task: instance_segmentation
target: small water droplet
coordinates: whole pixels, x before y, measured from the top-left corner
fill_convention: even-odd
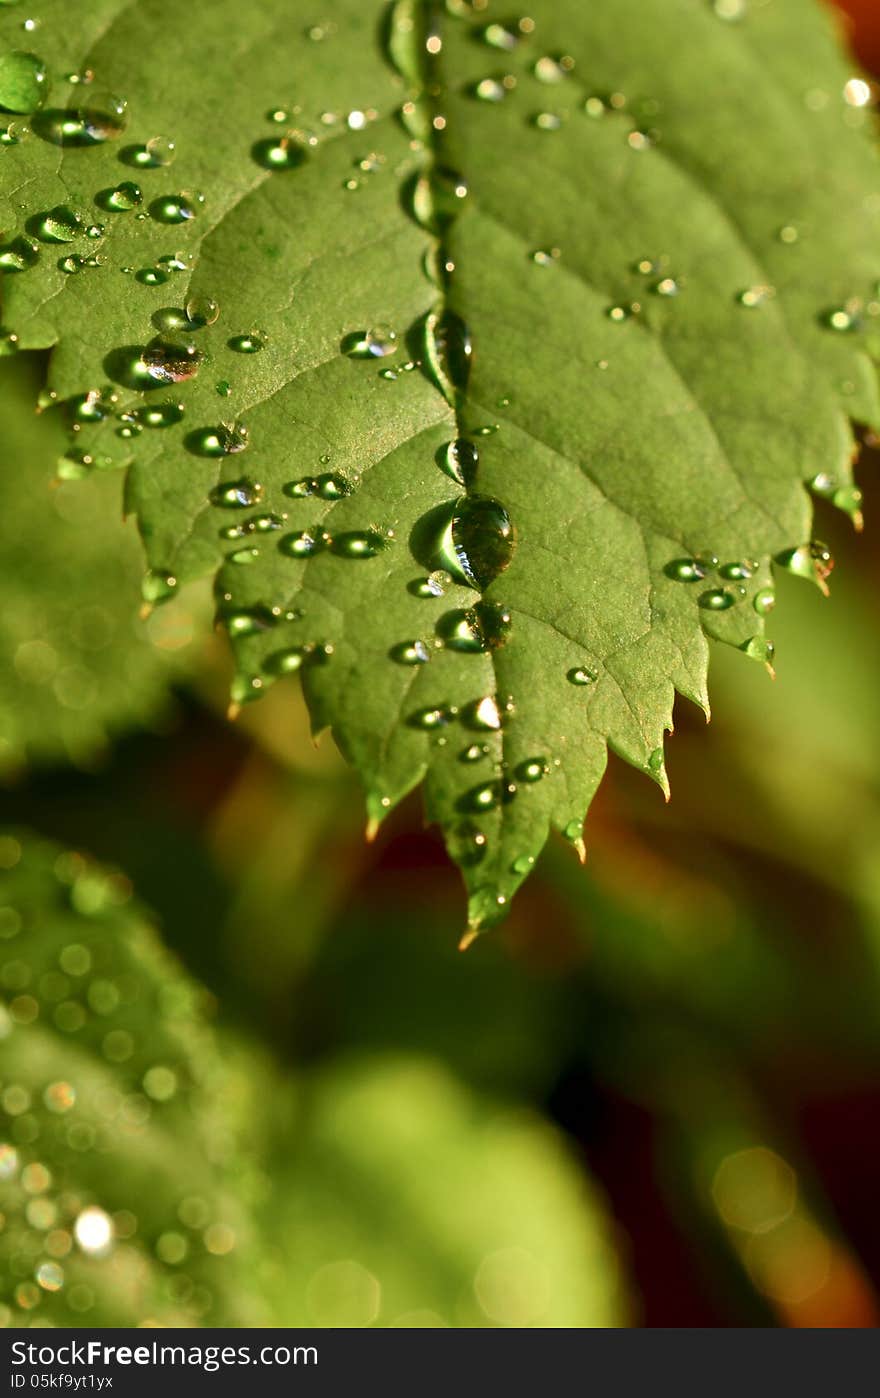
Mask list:
[[[756,309],[769,302],[775,295],[775,289],[768,285],[755,285],[739,292],[736,297],[737,302],[742,306],[749,309]]]
[[[537,265],[545,268],[555,266],[561,255],[561,250],[557,247],[550,248],[540,248],[533,251],[530,255],[533,262]]]
[[[532,124],[538,129],[545,132],[556,131],[560,129],[562,124],[562,117],[557,113],[542,111],[534,115],[531,119]]]
[[[772,588],[763,588],[756,593],[753,599],[753,608],[760,615],[766,615],[770,613],[775,606],[775,594]]]
[[[528,855],[522,855],[515,858],[511,865],[511,871],[517,875],[522,876],[528,873],[533,867],[535,863],[535,856]]]
[[[698,605],[702,608],[707,610],[720,611],[728,609],[735,604],[736,599],[732,592],[726,589],[714,588],[701,593],[698,599]]]
[[[492,23],[485,26],[480,32],[480,36],[487,45],[503,51],[512,51],[520,41],[520,34],[508,27],[499,23]]]
[[[146,267],[138,270],[135,274],[135,280],[142,285],[151,286],[159,286],[165,284],[168,280],[168,276],[165,271],[157,267]]]
[[[379,324],[367,330],[354,332],[345,337],[342,343],[343,352],[353,358],[384,358],[396,353],[398,346],[396,333],[392,327],[384,324]]]
[[[222,423],[214,427],[201,429],[189,434],[186,439],[187,448],[199,455],[210,457],[217,457],[238,454],[247,448],[249,440],[249,432],[247,426],[243,423],[237,421],[232,423]]]
[[[11,113],[29,114],[37,110],[43,103],[47,89],[47,71],[43,60],[33,53],[13,49],[0,56],[0,107]]]
[[[4,328],[0,328],[0,357],[7,357],[18,352],[19,348],[19,341],[18,337],[15,333]]]
[[[141,588],[144,601],[151,605],[156,605],[168,600],[175,592],[178,584],[175,575],[157,570],[151,570],[143,577]]]
[[[166,428],[180,422],[184,416],[185,410],[184,404],[180,402],[164,402],[162,403],[151,403],[137,409],[134,415],[135,421],[144,427],[154,429]]]
[[[252,156],[258,165],[267,170],[280,172],[294,170],[306,160],[306,150],[292,131],[283,136],[267,138],[256,142],[252,148]]]
[[[821,589],[827,592],[826,580],[834,566],[834,560],[827,546],[819,541],[814,540],[809,543],[785,551],[777,556],[776,561],[790,572],[811,581],[817,582]]]
[[[387,548],[389,542],[388,537],[373,529],[346,531],[334,537],[332,541],[332,551],[339,556],[351,559],[367,559],[375,557]]]
[[[256,332],[252,332],[249,334],[237,335],[230,338],[227,342],[228,347],[235,352],[243,354],[252,354],[257,353],[265,347],[265,338]]]
[[[276,652],[267,658],[266,667],[271,673],[282,675],[294,673],[299,670],[311,654],[312,647],[302,645],[289,647]]]
[[[684,558],[671,561],[664,569],[666,575],[676,581],[689,582],[698,581],[705,578],[707,569],[702,561],[694,558]]]
[[[196,217],[200,207],[204,202],[204,195],[187,192],[163,196],[153,201],[150,206],[150,214],[153,219],[164,224],[181,224],[191,221]]]
[[[473,349],[469,330],[462,319],[452,311],[446,311],[441,314],[432,313],[425,318],[424,327],[425,366],[436,384],[451,402],[456,390],[465,391],[470,373]]]
[[[754,566],[743,561],[733,561],[721,565],[718,570],[721,577],[726,580],[737,581],[749,580],[753,576]]]
[[[210,297],[202,295],[197,295],[188,299],[185,308],[186,317],[190,325],[197,329],[213,325],[219,317],[220,309],[218,302]]]
[[[472,743],[460,753],[460,760],[465,763],[473,763],[481,760],[491,754],[488,745]]]
[[[511,628],[511,615],[503,606],[492,602],[479,602],[473,607],[465,609],[456,609],[446,613],[437,621],[436,634],[447,649],[463,652],[487,652],[501,647],[508,639]]]
[[[849,306],[834,309],[823,314],[823,320],[826,326],[835,331],[843,333],[853,332],[859,329],[861,325],[861,319],[856,308]]]
[[[575,818],[568,822],[564,828],[563,834],[566,839],[574,843],[581,839],[583,834],[583,820]]]
[[[279,543],[280,550],[293,558],[308,558],[313,556],[324,549],[330,541],[329,536],[322,528],[317,527],[311,530],[305,530],[295,534],[286,535]]]
[[[422,730],[429,731],[441,729],[449,724],[455,716],[455,710],[447,705],[425,707],[410,714],[406,721],[409,726]]]
[[[520,782],[531,784],[538,782],[548,775],[550,770],[549,766],[544,758],[532,758],[519,763],[515,770],[515,775]]]
[[[237,480],[221,483],[212,489],[209,496],[210,502],[217,507],[235,509],[252,507],[260,502],[263,496],[263,486],[245,476]]]
[[[662,772],[664,765],[664,752],[662,747],[658,747],[651,751],[647,760],[647,766],[650,771],[655,774]]]
[[[771,666],[775,655],[775,646],[772,642],[761,636],[753,636],[740,647],[749,658],[766,665]]]
[[[586,686],[595,682],[598,677],[598,671],[592,667],[582,665],[570,669],[567,673],[567,677],[569,682],[577,686]]]
[[[399,664],[409,666],[421,665],[430,662],[430,652],[423,640],[413,640],[399,643],[390,650],[390,657]]]
[[[498,780],[494,780],[471,788],[461,799],[460,804],[462,808],[476,813],[492,811],[514,799],[517,790],[514,783]]]
[[[438,454],[438,461],[444,472],[464,488],[468,487],[474,479],[479,459],[479,450],[476,444],[463,438],[459,438],[448,443]]]
[[[563,81],[574,67],[574,60],[567,55],[559,58],[546,55],[541,57],[534,63],[532,71],[535,77],[541,82],[547,84],[557,84]]]
[[[497,103],[503,101],[508,91],[503,82],[494,78],[487,77],[477,82],[473,87],[473,95],[479,100],[492,103]]]

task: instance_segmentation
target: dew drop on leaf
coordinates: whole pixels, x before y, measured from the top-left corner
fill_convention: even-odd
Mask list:
[[[567,672],[567,677],[569,682],[577,686],[586,686],[595,682],[598,677],[598,672],[593,668],[586,666],[578,666],[571,669]]]
[[[681,558],[673,561],[666,565],[664,571],[666,575],[676,581],[689,582],[698,581],[704,579],[707,571],[702,561],[694,558]]]
[[[140,186],[132,181],[124,181],[117,186],[102,192],[96,200],[100,207],[109,212],[130,212],[139,206],[143,200],[143,194]]]
[[[220,308],[217,301],[207,296],[193,296],[187,302],[185,308],[186,317],[190,325],[195,328],[202,328],[214,324],[220,315]]]
[[[505,608],[497,603],[479,602],[473,607],[465,609],[455,609],[444,614],[437,623],[436,634],[446,648],[454,651],[480,653],[497,649],[507,641],[511,628],[511,615]]]
[[[279,543],[280,550],[293,558],[308,558],[316,554],[325,548],[329,541],[329,537],[321,527],[294,534],[286,535]]]
[[[60,243],[72,242],[84,232],[80,216],[65,205],[59,205],[42,215],[38,223],[39,236],[45,241]]]
[[[254,144],[251,149],[252,158],[264,169],[272,171],[287,171],[295,169],[303,163],[306,157],[305,148],[291,133],[284,136],[262,139]]]
[[[28,114],[37,110],[43,103],[47,89],[47,71],[44,62],[35,54],[14,49],[0,56],[0,107],[9,112],[19,114]]]
[[[465,489],[473,482],[479,460],[479,450],[476,444],[465,439],[460,438],[448,443],[438,454],[438,460],[444,472]]]
[[[407,666],[423,665],[430,661],[430,652],[423,640],[413,640],[400,643],[391,648],[390,656],[396,663]]]
[[[388,538],[374,529],[348,531],[335,537],[332,543],[333,552],[342,557],[352,559],[367,559],[375,557],[388,546]]]
[[[259,503],[263,495],[263,489],[262,485],[246,477],[242,477],[238,480],[225,482],[218,485],[210,492],[209,500],[213,505],[229,509],[249,508]]]
[[[700,594],[698,601],[699,606],[706,610],[719,611],[726,610],[733,606],[736,600],[732,592],[726,589],[717,588],[708,590]]]
[[[753,599],[753,608],[760,615],[766,615],[770,613],[775,606],[775,592],[770,588],[763,588],[756,593]]]
[[[265,339],[256,332],[233,336],[227,342],[229,348],[235,352],[243,354],[252,354],[257,353],[265,347]]]
[[[407,720],[408,725],[415,728],[428,731],[441,729],[449,724],[455,716],[454,710],[448,704],[423,708],[412,713]]]
[[[174,383],[183,382],[193,378],[198,372],[203,356],[196,347],[185,342],[166,339],[162,337],[155,337],[142,351],[141,360],[149,378],[160,383]]]

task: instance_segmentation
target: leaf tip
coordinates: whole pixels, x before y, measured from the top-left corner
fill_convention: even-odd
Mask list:
[[[365,839],[366,843],[370,844],[374,842],[378,834],[380,827],[380,820],[377,816],[373,815],[368,818],[365,828]]]
[[[240,714],[242,706],[239,702],[233,700],[229,704],[226,711],[226,719],[231,722],[236,720]]]
[[[458,945],[458,950],[462,952],[466,951],[477,939],[480,934],[480,926],[470,925],[460,939]]]

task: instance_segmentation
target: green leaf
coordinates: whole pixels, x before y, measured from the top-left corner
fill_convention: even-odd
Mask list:
[[[0,1236],[0,1270],[6,1322],[66,1325],[253,1324],[253,1305],[242,1270],[248,1247],[247,1178],[232,1147],[241,1126],[240,1084],[221,1058],[207,1020],[212,1001],[163,949],[125,879],[47,841],[17,833],[0,836],[0,936],[2,943],[0,1026],[4,1062],[0,1091],[0,1176],[6,1225]]]
[[[0,360],[0,429],[6,458],[6,499],[0,517],[0,581],[4,602],[0,617],[0,775],[14,779],[24,763],[69,760],[85,768],[96,764],[111,737],[134,725],[158,726],[169,715],[170,684],[193,660],[192,634],[203,621],[205,610],[192,595],[144,624],[137,615],[143,559],[134,528],[120,529],[121,501],[118,477],[97,473],[88,482],[50,482],[64,449],[65,431],[55,412],[33,413],[41,369],[32,356]]]
[[[607,1217],[555,1133],[529,1114],[505,1110],[456,1083],[450,1074],[421,1060],[393,1057],[338,1063],[307,1078],[272,1178],[281,1183],[273,1192],[266,1229],[284,1249],[266,1280],[277,1301],[275,1324],[331,1326],[504,1326],[601,1327],[627,1324],[627,1310]]]
[[[9,213],[7,320],[25,345],[55,344],[51,382],[64,397],[115,381],[129,410],[155,400],[185,405],[181,423],[120,440],[118,420],[89,429],[90,450],[130,464],[126,499],[137,513],[153,571],[151,589],[217,569],[219,608],[237,648],[237,702],[299,667],[316,727],[328,727],[364,777],[372,825],[424,777],[428,809],[466,875],[475,930],[499,917],[554,826],[576,844],[610,747],[667,789],[663,748],[676,690],[706,707],[707,636],[766,661],[772,559],[823,585],[830,560],[812,547],[809,483],[855,514],[850,418],[880,424],[875,369],[877,168],[864,87],[836,51],[828,16],[810,0],[720,8],[701,0],[541,0],[510,30],[467,0],[382,6],[337,0],[326,19],[299,30],[281,0],[254,6],[198,0],[181,32],[170,0],[143,7],[110,0],[90,6],[75,34],[52,0],[45,5],[39,47],[55,84],[29,138],[3,152]],[[446,445],[460,437],[479,448],[474,478],[446,461]],[[176,141],[174,164],[145,164],[144,144],[156,136]],[[74,214],[103,233],[52,243]],[[203,359],[186,350],[145,344],[175,327]],[[438,596],[421,581],[439,567],[456,575]],[[59,75],[86,66],[97,78],[64,90]],[[210,492],[241,481],[242,510]],[[257,515],[280,528],[228,536]],[[119,102],[97,91],[98,83],[129,98],[126,134]],[[163,277],[174,254],[188,267]]]

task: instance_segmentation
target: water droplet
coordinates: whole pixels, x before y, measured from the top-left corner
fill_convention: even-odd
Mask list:
[[[148,140],[142,149],[144,156],[142,163],[146,168],[165,168],[173,162],[176,154],[175,142],[162,136],[157,136]]]
[[[542,111],[533,115],[531,119],[531,124],[539,130],[546,132],[556,131],[560,129],[562,125],[562,117],[557,113],[546,111]]]
[[[662,772],[664,765],[664,752],[662,747],[658,747],[651,751],[647,760],[647,766],[650,771],[655,774]]]
[[[228,381],[224,380],[219,380],[215,386],[215,390],[219,397],[229,397],[232,392],[232,388]]]
[[[430,662],[430,652],[423,640],[413,640],[399,643],[390,650],[390,657],[399,664],[409,666],[421,665]]]
[[[271,673],[282,675],[294,673],[299,670],[310,655],[312,649],[307,646],[292,646],[276,652],[267,658],[266,667]]]
[[[530,255],[533,262],[537,265],[545,268],[554,266],[558,261],[562,253],[559,248],[554,247],[548,249],[542,248],[534,250]]]
[[[292,131],[283,136],[263,139],[255,143],[251,151],[253,159],[263,168],[272,171],[288,171],[296,168],[302,164],[306,158],[306,151]]]
[[[181,224],[196,218],[200,206],[204,201],[204,196],[187,192],[164,196],[153,201],[150,206],[150,215],[156,221],[167,224]]]
[[[141,588],[144,601],[151,605],[156,605],[168,600],[174,593],[178,585],[176,577],[169,573],[151,569],[143,578]]]
[[[126,181],[113,188],[101,192],[96,201],[100,207],[109,212],[130,212],[139,206],[143,200],[143,195],[140,186],[131,181]]]
[[[237,565],[247,565],[255,563],[260,555],[260,551],[258,547],[254,546],[250,546],[233,551],[228,557],[227,561]]]
[[[33,119],[35,128],[46,140],[60,146],[84,147],[102,143],[119,137],[127,125],[127,105],[125,99],[90,87],[87,104],[66,110],[46,110]]]
[[[508,27],[499,23],[490,23],[479,32],[482,40],[491,47],[505,51],[512,51],[517,45],[521,36]]]
[[[376,556],[388,547],[389,540],[386,536],[373,529],[348,531],[334,537],[331,547],[333,552],[342,557],[354,559],[368,559]]]
[[[772,588],[763,588],[756,593],[753,599],[753,608],[760,615],[766,615],[770,613],[775,606],[775,594]]]
[[[253,332],[248,334],[233,336],[227,342],[229,348],[235,352],[243,354],[252,354],[257,353],[265,347],[265,339],[259,333]]]
[[[666,575],[676,581],[689,582],[698,581],[705,578],[707,569],[702,560],[691,558],[684,558],[671,561],[664,569]]]
[[[527,874],[533,867],[535,863],[535,856],[527,855],[522,855],[515,858],[511,865],[511,871],[515,874],[521,876]]]
[[[451,650],[463,652],[485,652],[499,648],[507,641],[511,628],[511,615],[505,608],[496,603],[480,602],[471,608],[453,610],[444,614],[437,623],[436,632],[445,647]]]
[[[165,402],[163,403],[151,403],[137,409],[134,414],[134,420],[144,427],[154,429],[166,428],[180,422],[184,416],[185,410],[184,404],[180,402]]]
[[[832,496],[832,502],[836,508],[840,509],[849,514],[858,515],[863,501],[863,496],[860,489],[852,485],[846,485],[835,490]]]
[[[490,750],[487,745],[475,744],[471,744],[460,753],[460,760],[465,763],[474,763],[490,755]]]
[[[834,568],[834,560],[827,546],[815,540],[808,543],[786,551],[778,555],[776,561],[791,573],[817,583],[823,591],[827,591],[826,579]]]
[[[297,534],[286,535],[279,543],[281,551],[295,558],[309,558],[324,549],[329,542],[329,536],[322,528],[318,527],[311,530],[303,531]]]
[[[242,477],[238,480],[221,483],[211,490],[209,497],[211,504],[223,508],[249,508],[259,503],[263,496],[263,486],[246,477]]]
[[[581,839],[583,834],[583,820],[575,818],[568,822],[563,830],[563,834],[566,839],[574,843]]]
[[[343,338],[342,351],[352,358],[384,358],[396,353],[398,346],[396,333],[392,327],[384,324],[379,324],[369,329],[352,333]]]
[[[420,709],[409,715],[406,721],[409,726],[422,730],[433,731],[447,726],[455,716],[455,710],[447,705],[442,705]]]
[[[861,319],[857,310],[853,307],[849,307],[837,308],[824,313],[823,319],[827,327],[838,332],[848,333],[858,330],[861,325]]]
[[[245,424],[237,421],[232,423],[221,423],[215,427],[201,429],[189,434],[186,439],[187,448],[198,455],[210,457],[216,457],[237,454],[248,448],[249,432]]]
[[[472,89],[474,96],[481,101],[496,103],[503,101],[508,91],[503,82],[496,79],[487,77],[477,82]]]
[[[574,60],[567,56],[556,58],[546,55],[541,57],[534,63],[532,71],[539,81],[546,84],[556,84],[562,82],[574,67]]]
[[[468,727],[480,730],[500,731],[506,719],[506,710],[499,706],[497,699],[493,696],[488,696],[473,701],[464,707],[461,712],[461,721]]]
[[[586,686],[595,682],[598,677],[598,671],[592,667],[586,666],[578,666],[571,669],[567,672],[567,677],[569,682],[577,686]]]
[[[465,809],[476,813],[491,811],[512,800],[516,794],[516,787],[514,783],[495,780],[472,788],[461,798],[460,805]]]
[[[186,317],[190,325],[196,328],[202,328],[214,324],[220,315],[220,308],[218,303],[210,297],[200,295],[191,297],[187,302],[185,308]]]
[[[469,330],[462,319],[452,311],[446,311],[441,314],[432,313],[425,318],[424,329],[425,364],[435,383],[451,402],[454,397],[455,390],[465,391],[470,373],[473,349]]]
[[[461,438],[450,442],[438,453],[438,461],[445,473],[465,489],[473,482],[479,460],[479,450],[476,444]]]
[[[545,759],[541,758],[533,758],[521,762],[516,768],[515,773],[518,780],[530,784],[536,783],[548,775],[550,769]]]
[[[462,496],[445,509],[437,512],[438,530],[433,542],[436,558],[457,580],[480,590],[484,589],[510,565],[515,547],[515,534],[507,511],[497,500],[478,496]]]
[[[799,237],[799,231],[794,225],[784,225],[777,230],[777,238],[784,244],[790,245],[798,241]]]
[[[651,289],[654,294],[668,298],[677,296],[681,289],[680,285],[674,278],[668,277],[664,277],[652,284]]]
[[[728,589],[709,589],[699,595],[698,602],[700,607],[707,610],[720,611],[728,609],[735,604],[736,598]]]
[[[19,341],[18,337],[15,333],[4,328],[0,328],[0,357],[6,357],[18,352],[19,346]]]
[[[753,566],[743,561],[733,561],[721,565],[718,571],[721,577],[727,580],[738,581],[748,580],[753,576],[754,568]]]
[[[27,115],[37,110],[45,99],[47,71],[44,62],[33,53],[13,50],[0,56],[0,107],[9,112]]]
[[[30,133],[30,128],[23,121],[13,121],[0,128],[0,144],[7,146],[14,146],[20,144]]]
[[[147,267],[138,270],[135,274],[135,280],[142,285],[151,286],[159,286],[165,284],[168,280],[168,276],[164,270],[156,267]]]
[[[773,287],[766,285],[755,285],[739,292],[736,298],[737,302],[742,306],[749,309],[756,309],[770,301],[776,295]]]
[[[38,225],[39,236],[45,241],[60,243],[72,242],[83,233],[83,224],[78,214],[65,205],[59,205],[41,216]]]
[[[222,619],[231,637],[243,637],[261,633],[269,629],[276,624],[278,619],[268,608],[259,606],[222,613]]]
[[[771,667],[775,654],[775,647],[772,642],[761,636],[753,636],[740,647],[749,658]]]
[[[844,100],[850,106],[860,108],[869,105],[872,100],[872,89],[870,84],[863,79],[855,77],[848,80],[844,86],[843,91]]]
[[[186,342],[169,340],[162,337],[156,337],[146,346],[141,355],[142,364],[149,378],[160,383],[176,383],[186,381],[196,376],[203,357],[196,347]]]
[[[22,236],[17,236],[7,244],[0,246],[0,269],[4,272],[21,272],[31,267],[37,262],[39,254],[39,247],[35,240]]]

